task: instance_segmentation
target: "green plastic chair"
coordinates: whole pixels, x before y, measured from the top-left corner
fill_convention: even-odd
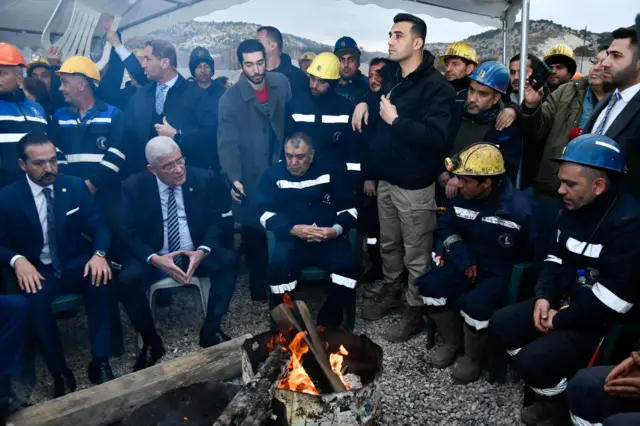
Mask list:
[[[327,274],[323,269],[313,266],[302,268],[299,279],[306,281],[321,281],[327,279]],[[345,317],[346,327],[349,332],[354,330],[356,319],[356,297],[353,298],[353,303],[345,308]],[[267,231],[268,253],[269,262],[271,262],[272,254],[275,248],[276,240],[275,234],[271,231]],[[357,252],[358,242],[358,235],[356,229],[350,229],[348,236],[349,242],[353,250]]]

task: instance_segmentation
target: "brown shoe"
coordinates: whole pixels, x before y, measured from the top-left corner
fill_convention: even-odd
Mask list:
[[[402,300],[402,289],[400,283],[392,283],[390,284],[384,284],[382,289],[378,296],[369,303],[362,311],[362,318],[366,320],[373,321],[381,319],[390,313],[405,306]]]
[[[404,312],[399,323],[390,328],[386,335],[386,339],[392,342],[402,342],[407,341],[419,333],[424,329],[425,325],[421,307],[407,307]]]

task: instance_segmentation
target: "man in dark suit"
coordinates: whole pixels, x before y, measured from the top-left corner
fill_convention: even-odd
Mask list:
[[[18,283],[28,302],[31,327],[48,368],[54,378],[54,396],[58,397],[76,389],[74,374],[66,365],[62,345],[51,309],[53,299],[59,293],[81,293],[86,302],[92,355],[87,374],[92,383],[99,384],[115,378],[107,359],[111,354],[111,337],[108,289],[106,285],[111,278],[111,271],[106,260],[106,253],[109,248],[110,234],[88,189],[81,178],[58,174],[55,147],[44,133],[29,133],[18,143],[20,167],[27,175],[0,191],[0,261],[2,265],[10,265],[15,271]]]
[[[164,40],[154,40],[148,42],[144,50],[142,66],[150,83],[137,90],[129,102],[122,116],[123,130],[123,139],[128,147],[125,175],[130,175],[146,169],[146,162],[144,152],[147,141],[156,136],[168,136],[178,144],[185,156],[189,157],[192,166],[208,169],[215,166],[217,162],[217,147],[216,143],[217,125],[217,105],[209,100],[208,94],[196,85],[190,84],[176,71],[177,59],[175,47]]]
[[[611,93],[596,106],[589,120],[582,131],[583,134],[591,133],[605,135],[615,140],[626,153],[628,169],[628,175],[626,179],[626,185],[629,190],[636,198],[640,197],[640,67],[637,32],[630,28],[620,28],[611,33],[614,39],[607,51],[607,56],[602,63],[605,87],[610,89]]]
[[[181,284],[188,284],[194,275],[209,277],[211,283],[208,307],[204,324],[200,331],[200,346],[209,347],[227,339],[220,329],[222,318],[227,311],[235,287],[237,275],[235,253],[219,247],[221,212],[217,205],[213,179],[207,171],[185,166],[185,157],[176,143],[166,136],[159,136],[148,142],[145,152],[148,163],[147,170],[127,178],[122,185],[123,200],[122,211],[122,235],[126,237],[131,256],[124,263],[118,286],[121,300],[135,329],[142,335],[144,344],[133,371],[154,365],[166,352],[155,328],[144,291],[145,287],[160,279],[170,276]]]

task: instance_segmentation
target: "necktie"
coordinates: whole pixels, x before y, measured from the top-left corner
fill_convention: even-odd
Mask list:
[[[617,102],[621,99],[621,96],[619,92],[615,92],[612,96],[606,109],[604,117],[602,121],[599,125],[594,133],[595,134],[601,135],[608,120],[612,109]]]
[[[165,100],[166,98],[166,94],[168,90],[168,86],[164,83],[160,83],[158,86],[155,103],[155,109],[158,115],[160,115],[163,113]]]
[[[180,243],[180,239],[178,215],[177,205],[174,192],[175,188],[169,188],[167,210],[168,223],[167,227],[168,249],[169,253],[179,251],[181,247]],[[174,262],[179,268],[183,269],[183,256],[179,255],[174,258]]]
[[[59,277],[61,273],[61,266],[57,251],[55,227],[54,205],[54,201],[52,197],[52,190],[49,188],[43,188],[42,192],[44,194],[47,206],[47,233],[49,250],[52,263],[56,276]]]

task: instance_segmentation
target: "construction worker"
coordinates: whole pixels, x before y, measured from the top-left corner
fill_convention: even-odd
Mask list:
[[[56,74],[60,77],[61,83],[60,90],[69,106],[63,107],[57,110],[49,127],[48,134],[58,153],[58,163],[65,174],[82,178],[100,207],[108,225],[113,226],[118,215],[116,200],[119,198],[120,176],[119,172],[126,160],[124,150],[120,145],[121,139],[120,110],[98,99],[95,94],[96,84],[101,81],[97,65],[85,56],[75,56],[66,60]]]
[[[309,76],[308,71],[307,71],[312,62],[315,58],[316,54],[312,52],[305,52],[298,60],[298,64],[300,69],[305,72],[306,75]]]
[[[313,61],[309,69],[309,89],[305,95],[294,98],[289,108],[290,116],[287,126],[287,136],[296,133],[305,133],[313,139],[315,154],[314,160],[318,163],[327,163],[334,167],[348,171],[350,187],[354,192],[357,184],[360,195],[361,171],[359,148],[357,144],[357,135],[351,130],[351,115],[353,111],[353,104],[343,97],[338,95],[336,91],[340,77],[340,62],[337,56],[331,53],[326,52],[318,55]]]
[[[463,150],[473,141],[486,141],[494,144],[499,148],[506,167],[506,174],[513,184],[516,180],[522,152],[522,133],[518,125],[513,125],[501,131],[496,130],[496,119],[504,107],[501,97],[507,93],[509,81],[509,73],[507,69],[502,63],[494,61],[488,61],[479,66],[469,78],[470,84],[466,91],[460,92],[459,97],[465,98],[465,103],[457,103],[452,116],[450,131],[452,142],[451,155]],[[459,188],[458,179],[446,170],[439,176],[439,183],[444,189],[448,199],[457,196]]]
[[[344,36],[337,40],[334,49],[334,54],[339,58],[341,67],[340,70],[340,78],[339,85],[336,92],[355,104],[363,101],[368,87],[368,78],[359,71],[360,65],[361,52],[357,44],[353,38]]]
[[[467,77],[474,72],[478,65],[478,58],[475,50],[468,42],[460,41],[452,44],[447,48],[444,54],[440,56],[440,59],[445,66],[445,77],[453,86],[458,94],[469,87],[469,81]]]
[[[531,299],[502,308],[491,317],[490,328],[513,358],[513,364],[524,381],[536,393],[536,403],[522,409],[521,420],[527,425],[539,425],[546,421],[564,425],[568,416],[564,394],[569,380],[581,369],[589,365],[596,349],[612,325],[626,319],[628,313],[638,301],[637,266],[640,262],[640,246],[636,243],[640,237],[640,202],[627,192],[621,182],[626,175],[625,154],[618,144],[606,136],[586,134],[572,140],[558,159],[560,187],[558,193],[562,196],[564,207],[557,219],[557,228],[552,235],[544,235],[539,238],[550,237],[553,241],[543,265]]]
[[[8,43],[0,43],[0,189],[25,174],[18,167],[18,154],[17,143],[26,133],[35,132],[46,132],[47,124],[47,116],[42,107],[37,103],[27,99],[21,87],[23,80],[23,69],[26,65],[24,58],[16,47]]]
[[[446,211],[438,223],[438,236],[443,243],[446,253],[444,265],[440,267],[432,266],[425,275],[418,278],[417,283],[429,316],[433,319],[444,341],[435,351],[432,358],[433,366],[444,368],[453,364],[458,353],[464,349],[465,355],[456,362],[451,373],[455,380],[465,384],[476,380],[481,374],[481,363],[488,334],[489,319],[493,313],[504,305],[513,265],[526,259],[533,237],[530,206],[528,198],[516,189],[509,179],[504,176],[505,172],[503,157],[498,147],[490,143],[480,142],[470,146],[451,158],[445,160],[449,172],[456,176],[460,195],[451,200]]]
[[[34,77],[43,82],[48,90],[51,90],[51,82],[52,74],[50,66],[48,61],[45,57],[37,55],[33,55],[30,62],[27,64],[26,71],[28,77]]]
[[[357,281],[358,262],[354,251],[345,237],[356,224],[358,214],[355,201],[343,180],[343,171],[315,161],[315,152],[311,137],[298,132],[288,138],[284,146],[285,160],[270,167],[261,179],[255,199],[255,210],[264,229],[274,233],[276,241],[269,263],[270,308],[282,303],[282,294],[287,293],[294,295],[301,266],[312,265],[320,267],[330,275],[332,284],[328,291],[328,297],[318,314],[318,326],[335,327],[341,326],[344,308],[354,298]]]
[[[551,92],[553,92],[562,85],[570,81],[576,72],[577,66],[573,50],[568,46],[563,44],[559,44],[552,47],[543,58],[544,62],[548,65],[552,72],[547,82],[547,84]]]

